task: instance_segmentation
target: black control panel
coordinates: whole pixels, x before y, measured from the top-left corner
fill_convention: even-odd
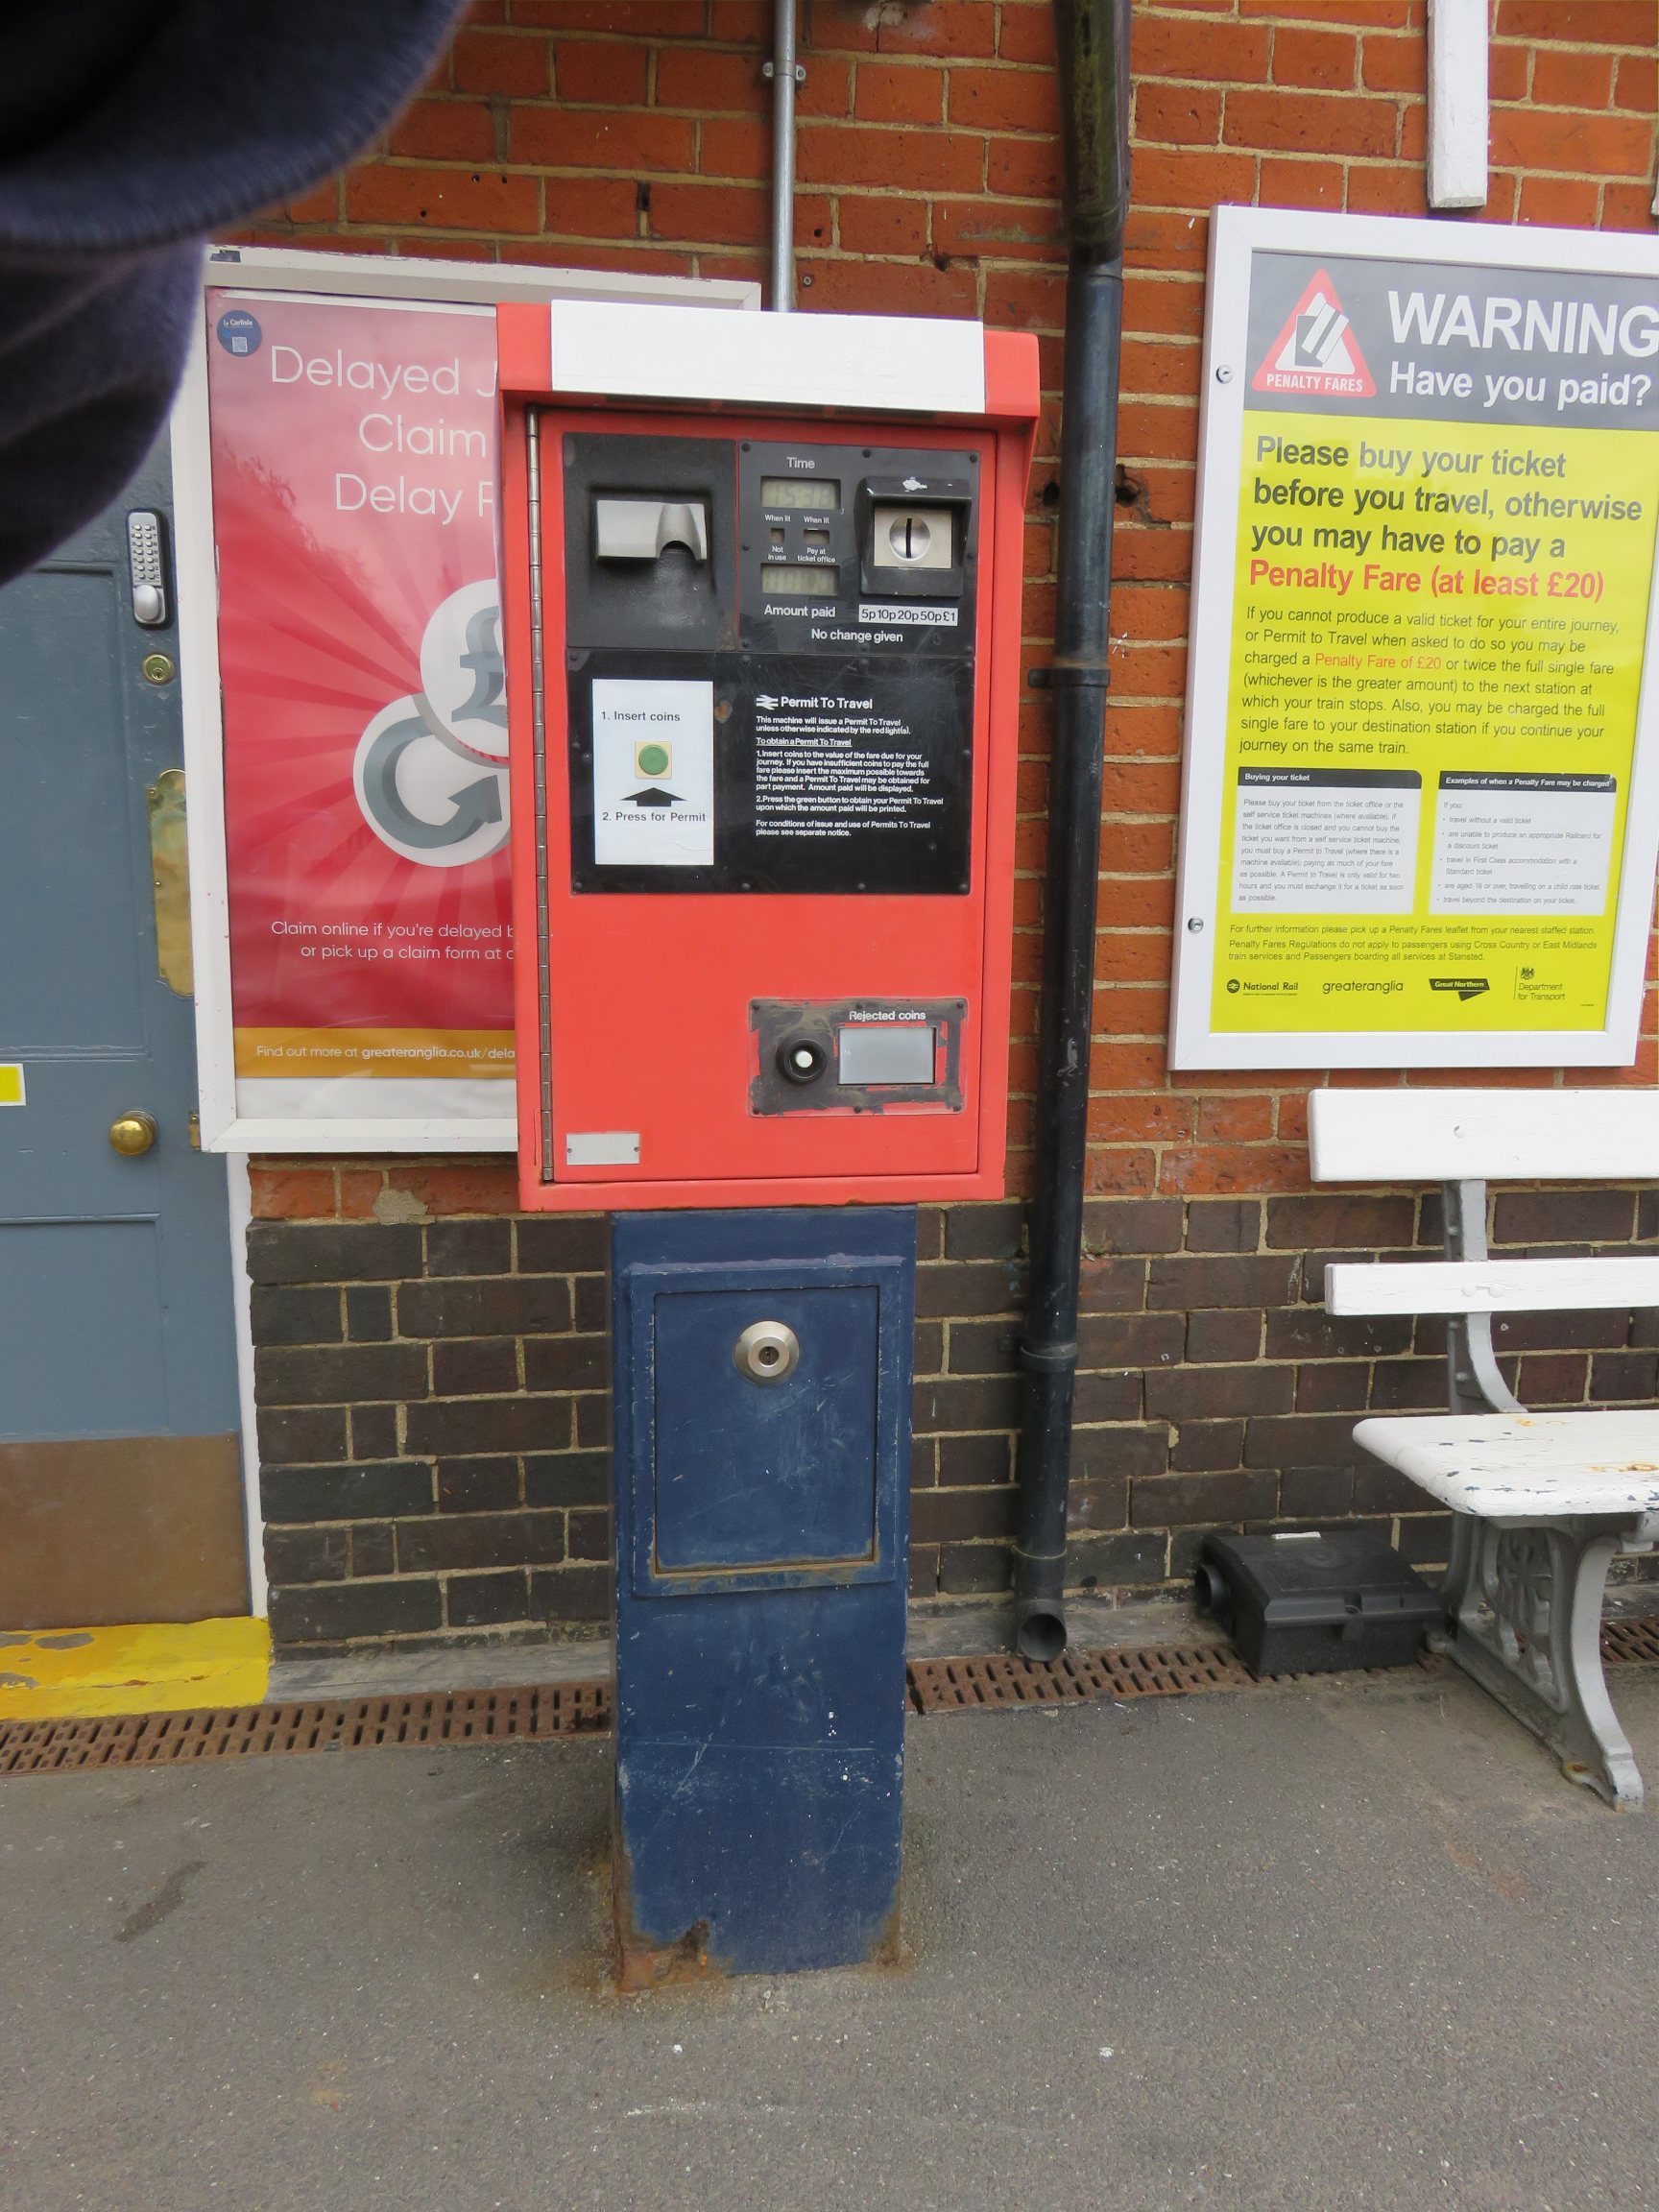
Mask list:
[[[565,631],[574,890],[964,894],[969,887],[979,505],[978,454],[964,450],[582,433],[562,438],[566,576]]]

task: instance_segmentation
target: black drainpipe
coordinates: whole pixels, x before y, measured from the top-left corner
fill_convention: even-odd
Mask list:
[[[1062,107],[1066,219],[1070,245],[1061,443],[1055,654],[1046,679],[1053,693],[1029,1298],[1021,1351],[1024,1376],[1015,1569],[1015,1633],[1018,1648],[1031,1659],[1053,1659],[1068,1643],[1063,1593],[1076,1343],[1095,926],[1122,304],[1123,236],[1128,204],[1129,0],[1054,0]]]

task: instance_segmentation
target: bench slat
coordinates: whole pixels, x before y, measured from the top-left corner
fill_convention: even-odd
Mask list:
[[[1371,1417],[1358,1423],[1355,1442],[1450,1507],[1501,1520],[1575,1513],[1647,1513],[1659,1509],[1659,1411],[1587,1410],[1517,1416]]]
[[[1476,1262],[1437,1262],[1328,1265],[1325,1272],[1325,1307],[1334,1315],[1548,1311],[1659,1306],[1659,1257],[1609,1257],[1593,1259],[1503,1260]]]
[[[1310,1164],[1314,1182],[1436,1181],[1512,1178],[1604,1181],[1659,1177],[1659,1095],[1650,1091],[1420,1091],[1319,1089],[1309,1097]]]

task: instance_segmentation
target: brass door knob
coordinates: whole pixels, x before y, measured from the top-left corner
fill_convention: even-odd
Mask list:
[[[127,1157],[136,1157],[149,1151],[155,1143],[158,1133],[156,1118],[148,1112],[137,1110],[122,1114],[111,1123],[108,1133],[109,1141],[115,1152]]]

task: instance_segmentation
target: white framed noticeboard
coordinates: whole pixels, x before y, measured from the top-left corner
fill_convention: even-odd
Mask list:
[[[1659,842],[1659,706],[1649,670],[1659,500],[1659,241],[1627,236],[1222,206],[1212,224],[1170,1051],[1175,1069],[1621,1066],[1636,1058]]]
[[[756,284],[256,248],[208,249],[201,313],[171,430],[202,1145],[228,1152],[511,1151],[516,1145],[505,706],[497,568],[495,301],[590,297],[757,310]]]

